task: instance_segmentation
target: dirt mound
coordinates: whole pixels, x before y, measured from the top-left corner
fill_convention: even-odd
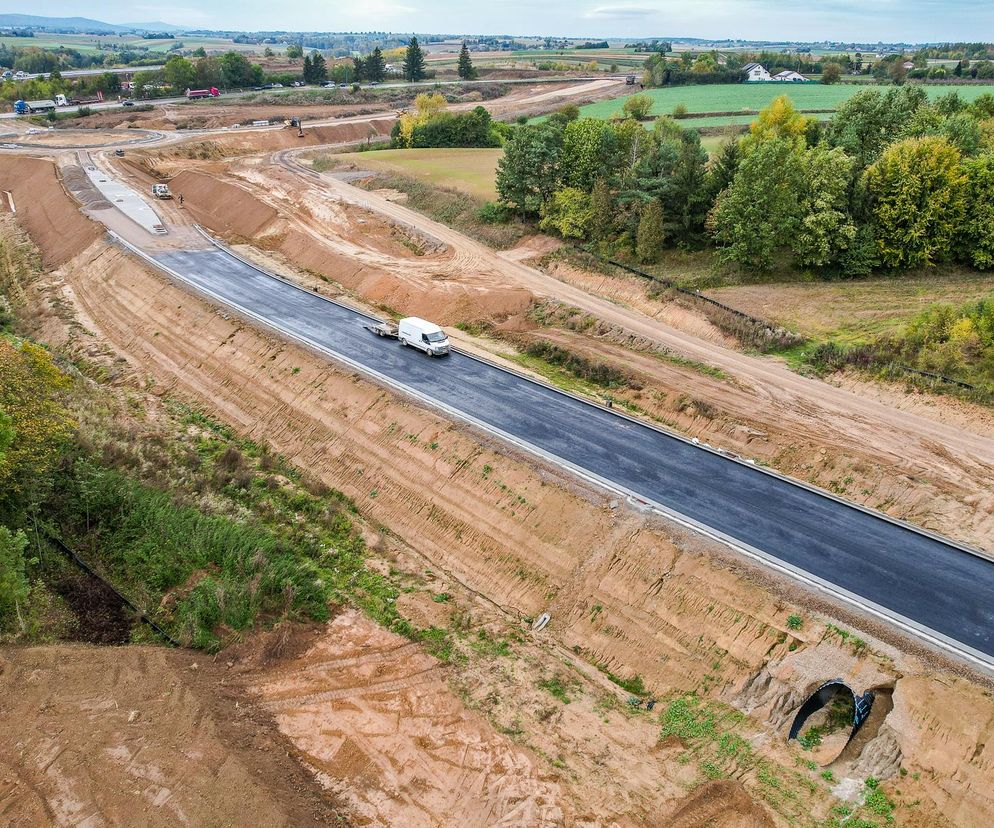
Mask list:
[[[250,238],[261,232],[277,218],[277,211],[238,186],[199,172],[188,170],[180,173],[170,181],[169,186],[175,197],[184,196],[184,207],[191,212],[199,223],[225,235],[235,235]]]
[[[504,825],[550,826],[567,824],[563,793],[557,783],[546,780],[537,758],[494,731],[481,717],[467,710],[447,686],[442,665],[415,643],[388,632],[352,609],[333,620],[303,655],[247,678],[284,733],[302,753],[325,786],[349,802],[362,824],[479,826]]]
[[[251,813],[254,824],[278,826],[334,824],[341,811],[293,759],[267,716],[244,698],[234,699],[219,682],[220,673],[205,656],[149,647],[106,648],[68,645],[4,650],[0,663],[0,822],[6,825],[238,825]]]
[[[715,780],[704,784],[685,799],[670,817],[654,825],[669,828],[774,828],[775,823],[762,806],[753,801],[740,782],[729,780]]]
[[[211,139],[223,146],[237,150],[258,152],[308,146],[343,144],[363,141],[370,137],[376,138],[389,135],[396,120],[392,115],[387,117],[353,121],[329,125],[309,127],[305,124],[303,137],[299,136],[298,130],[291,128],[256,131],[235,131],[217,135]]]
[[[0,189],[12,192],[18,217],[41,252],[43,264],[48,268],[56,268],[87,247],[103,233],[103,228],[80,213],[76,205],[63,188],[53,162],[46,159],[8,155],[0,157]]]

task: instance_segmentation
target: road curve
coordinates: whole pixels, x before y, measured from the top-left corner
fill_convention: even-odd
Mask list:
[[[994,563],[955,544],[697,446],[692,443],[458,352],[443,360],[435,360],[364,331],[362,314],[275,278],[221,249],[160,253],[153,259],[177,279],[232,309],[375,376],[458,417],[474,422],[590,478],[660,507],[662,511],[806,581],[822,587],[978,665],[994,668]]]

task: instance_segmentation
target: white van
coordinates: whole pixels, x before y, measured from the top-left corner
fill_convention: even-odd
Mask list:
[[[417,348],[425,352],[430,356],[440,356],[449,354],[450,350],[449,340],[444,332],[438,325],[416,317],[411,317],[400,320],[398,330],[398,337],[402,345]]]

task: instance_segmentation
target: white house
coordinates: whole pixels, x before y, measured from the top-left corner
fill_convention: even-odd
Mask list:
[[[752,62],[745,65],[742,71],[747,74],[747,82],[770,81],[771,77],[768,71],[762,65]]]
[[[806,82],[809,80],[802,75],[794,71],[788,70],[776,74],[772,78],[772,80],[778,82]]]

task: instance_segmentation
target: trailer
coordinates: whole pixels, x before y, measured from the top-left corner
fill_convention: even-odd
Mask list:
[[[216,98],[220,96],[220,92],[215,86],[208,89],[199,89],[195,90],[191,89],[186,89],[186,96],[188,100],[212,98]]]
[[[363,327],[381,337],[395,338],[399,338],[399,326],[390,322],[381,322],[377,324],[365,324]]]
[[[30,101],[18,100],[14,105],[14,109],[15,113],[20,115],[54,111],[57,107],[55,100],[38,100]]]

